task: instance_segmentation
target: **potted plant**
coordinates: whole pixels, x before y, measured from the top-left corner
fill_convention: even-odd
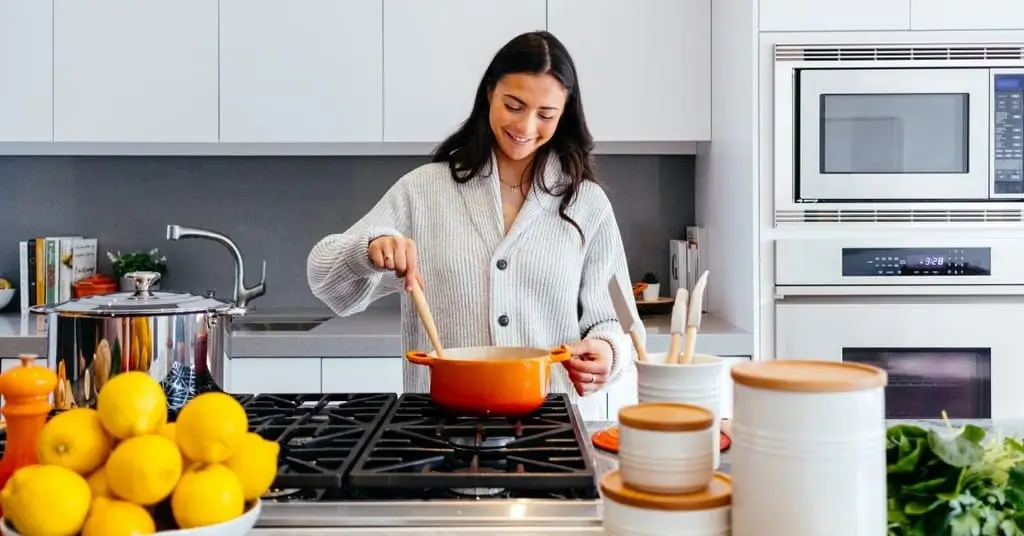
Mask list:
[[[642,299],[649,302],[656,301],[660,296],[660,283],[656,274],[652,272],[648,272],[642,277],[642,282],[646,284],[642,292]]]
[[[134,282],[124,276],[128,273],[142,271],[159,272],[163,278],[167,271],[167,260],[165,256],[160,255],[158,249],[154,248],[148,251],[137,251],[123,254],[119,251],[115,254],[107,252],[116,278],[119,282],[120,290],[126,292],[135,290]],[[150,288],[156,290],[160,288],[159,281]]]

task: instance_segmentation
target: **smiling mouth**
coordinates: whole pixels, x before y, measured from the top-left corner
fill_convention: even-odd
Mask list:
[[[532,142],[534,138],[527,138],[516,136],[503,129],[503,131],[506,135],[513,143],[520,144],[526,144]]]

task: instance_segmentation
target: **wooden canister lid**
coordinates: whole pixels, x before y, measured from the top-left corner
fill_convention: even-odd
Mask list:
[[[775,359],[777,360],[751,362],[738,365],[731,369],[731,377],[736,384],[762,389],[791,392],[819,393],[860,391],[885,387],[887,383],[887,375],[884,370],[870,365],[859,363],[828,361]]]
[[[613,470],[604,474],[600,481],[600,488],[603,495],[609,499],[617,503],[641,509],[671,511],[692,511],[707,510],[731,505],[733,485],[730,477],[721,473],[715,473],[709,485],[703,490],[697,492],[685,494],[652,494],[625,487],[618,470]]]
[[[642,403],[634,405],[627,406],[620,409],[618,415],[620,425],[639,430],[673,432],[694,431],[709,429],[712,425],[715,416],[711,411],[696,405],[677,403]]]

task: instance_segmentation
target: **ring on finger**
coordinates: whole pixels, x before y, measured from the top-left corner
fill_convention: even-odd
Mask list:
[[[586,383],[591,384],[592,384],[596,382],[597,376],[595,373],[590,373],[590,377],[588,382]]]

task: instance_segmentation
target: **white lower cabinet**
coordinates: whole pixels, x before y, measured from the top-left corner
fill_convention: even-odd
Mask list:
[[[225,390],[232,393],[276,393],[280,394],[299,393],[401,393],[403,389],[402,359],[397,357],[350,358],[346,357],[330,358],[308,357],[254,357],[250,358],[235,358],[231,360],[228,374],[229,382]]]
[[[624,373],[622,378],[615,384],[607,389],[607,419],[613,421],[617,421],[618,417],[618,411],[623,407],[634,405],[638,402],[638,395],[637,372],[634,366]]]
[[[746,356],[740,356],[736,357],[721,357],[724,362],[723,373],[721,388],[722,393],[721,414],[721,418],[731,419],[733,416],[733,382],[731,376],[731,368],[741,363],[750,361],[750,357]]]
[[[5,357],[0,359],[0,372],[5,372],[20,365],[20,359],[17,357]],[[47,362],[46,358],[39,358],[34,361],[34,365],[45,367],[47,366]]]
[[[375,357],[371,358],[323,358],[321,368],[321,390],[325,393],[396,393],[401,394],[403,390],[403,359],[398,357]]]
[[[261,358],[231,358],[228,373],[228,385],[224,387],[227,392],[240,394],[261,393],[291,394],[296,393],[321,393],[321,359],[317,357],[271,357]]]

